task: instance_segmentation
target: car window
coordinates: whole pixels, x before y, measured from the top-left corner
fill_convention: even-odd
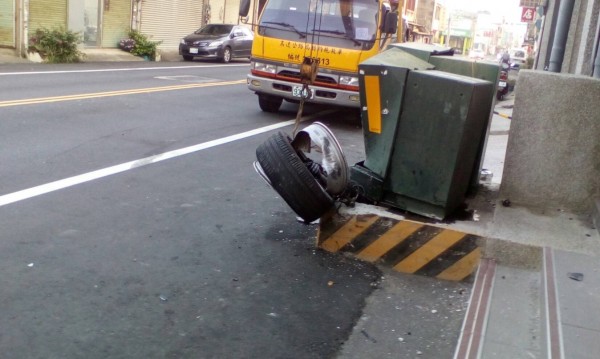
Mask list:
[[[246,36],[244,35],[246,34],[242,32],[242,28],[237,26],[235,27],[234,27],[231,33],[236,37]]]
[[[253,36],[252,32],[248,29],[244,27],[241,28],[241,29],[243,33],[247,36]]]
[[[284,31],[295,33],[292,37],[303,36],[307,32],[319,32],[323,39],[333,38],[332,43],[353,42],[357,40],[366,41],[373,41],[377,26],[378,5],[376,1],[368,0],[345,0],[341,2],[336,0],[306,0],[302,1],[290,0],[272,0],[267,3],[260,20],[260,26],[280,33]]]
[[[195,32],[195,34],[208,35],[226,35],[230,33],[233,27],[233,25],[211,24],[209,24],[200,29]]]

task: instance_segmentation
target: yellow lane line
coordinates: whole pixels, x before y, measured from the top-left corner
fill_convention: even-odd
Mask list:
[[[394,269],[400,272],[407,273],[414,273],[428,263],[462,239],[467,234],[450,230],[449,230],[445,230],[440,233],[395,266]]]
[[[60,96],[38,98],[18,100],[0,101],[0,107],[5,107],[34,104],[47,103],[76,100],[126,95],[150,93],[157,92],[179,90],[207,87],[241,84],[246,83],[246,80],[238,80],[234,81],[216,82],[207,83],[165,86],[147,88],[102,92],[83,94]]]
[[[406,221],[402,221],[397,223],[397,224],[375,241],[365,248],[357,255],[360,259],[365,260],[370,262],[374,262],[378,260],[390,250],[405,240],[412,234],[424,226],[418,223]]]
[[[321,244],[321,248],[333,253],[337,252],[347,244],[349,243],[373,224],[379,217],[377,216],[371,216],[359,215],[354,217],[339,229],[337,231]]]

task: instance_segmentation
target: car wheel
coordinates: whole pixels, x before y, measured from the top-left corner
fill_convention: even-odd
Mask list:
[[[334,206],[334,201],[311,173],[296,151],[292,146],[290,138],[280,131],[270,137],[256,149],[257,160],[263,172],[268,179],[273,189],[278,193],[297,215],[307,222],[311,222],[319,218]]]
[[[221,61],[224,63],[229,63],[231,60],[231,50],[229,47],[225,47],[223,51],[223,56],[222,54]]]
[[[193,60],[193,56],[186,55],[182,55],[182,56],[185,62],[186,61],[191,61]]]
[[[283,98],[274,96],[258,94],[259,108],[260,106],[261,110],[265,112],[274,113],[278,112],[281,105],[283,101]]]

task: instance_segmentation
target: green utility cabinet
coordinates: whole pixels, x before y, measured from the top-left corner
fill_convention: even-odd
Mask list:
[[[402,54],[397,53],[398,49],[390,49],[360,64],[359,68],[363,129],[365,140],[366,160],[351,167],[351,178],[364,189],[363,195],[371,200],[432,218],[442,219],[456,210],[464,201],[477,160],[480,156],[482,137],[488,124],[495,86],[491,81],[435,70],[431,64],[406,52]],[[390,51],[393,55],[384,55]]]
[[[387,49],[400,49],[413,55],[418,57],[434,66],[436,70],[477,78],[496,84],[499,78],[500,68],[498,64],[493,62],[482,60],[475,61],[464,57],[449,55],[454,53],[451,48],[440,45],[408,42],[402,43],[395,43],[388,45]],[[488,124],[482,131],[479,153],[471,179],[471,187],[476,187],[479,182],[480,173],[483,157],[487,143],[487,136],[490,124],[488,120]],[[493,104],[490,110],[490,119],[492,115]],[[490,95],[495,99],[495,91]]]
[[[385,50],[394,48],[402,50],[425,61],[430,62],[431,57],[440,56],[453,56],[454,53],[452,48],[441,45],[433,44],[418,43],[414,42],[404,42],[402,43],[392,43],[387,46]]]
[[[364,138],[366,153],[365,166],[381,177],[386,177],[391,155],[391,146],[395,136],[407,79],[410,70],[422,70],[433,69],[434,66],[398,49],[391,49],[361,63],[359,71],[361,80],[360,87],[367,90],[360,93],[361,97],[363,126],[368,131],[364,131]],[[400,62],[404,67],[397,66]]]
[[[439,45],[407,42],[405,43],[395,43],[388,45],[387,49],[399,49],[433,65],[436,70],[482,79],[496,84],[498,78],[500,69],[497,63],[483,60],[479,61],[475,61],[467,58],[450,55],[452,48],[444,47]]]
[[[486,125],[492,100],[493,87],[491,83],[478,79],[437,71],[414,71],[409,73],[407,89],[404,100],[405,105],[401,114],[390,161],[390,172],[386,183],[387,193],[384,197],[384,201],[393,203],[401,208],[434,218],[444,218],[462,204],[465,198],[476,159],[480,141],[480,136]]]

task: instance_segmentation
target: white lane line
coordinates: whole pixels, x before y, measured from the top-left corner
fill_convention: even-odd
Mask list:
[[[203,150],[246,138],[294,124],[296,120],[289,120],[280,123],[255,129],[237,134],[199,144],[128,162],[79,175],[48,183],[27,189],[0,196],[0,207],[6,205],[80,184],[133,169]],[[302,121],[308,121],[318,116],[322,116],[334,111],[328,110],[303,118]]]
[[[221,65],[204,65],[180,66],[158,67],[130,68],[102,69],[78,70],[42,71],[28,72],[10,72],[0,73],[0,76],[27,75],[57,74],[78,73],[112,72],[131,71],[161,70],[181,69],[202,68],[232,67],[239,67],[244,66],[248,67],[250,64],[223,64]]]

